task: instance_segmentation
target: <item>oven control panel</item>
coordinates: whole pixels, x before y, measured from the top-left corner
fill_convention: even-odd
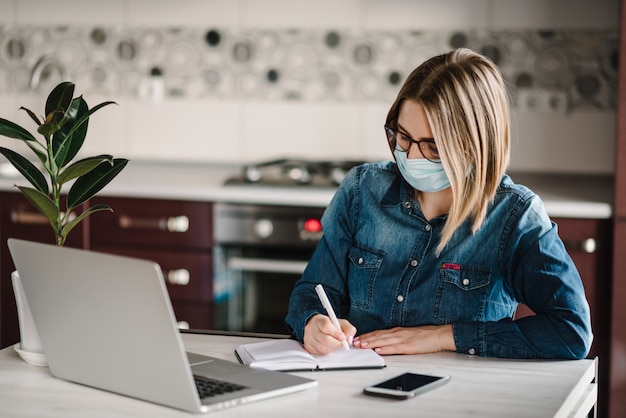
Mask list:
[[[325,208],[311,207],[295,207],[221,203],[215,203],[214,208],[214,243],[219,244],[245,245],[260,244],[307,246],[315,246],[323,234],[321,218]]]
[[[315,241],[319,241],[323,234],[321,219],[316,217],[309,217],[311,218],[306,218],[301,222],[299,226],[300,232],[300,237],[304,240]]]
[[[255,222],[253,228],[256,235],[257,236],[262,239],[266,239],[270,237],[274,231],[274,227],[273,222],[269,219],[260,219]]]

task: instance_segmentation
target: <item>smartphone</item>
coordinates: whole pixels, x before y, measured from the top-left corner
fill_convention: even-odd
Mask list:
[[[405,373],[375,385],[364,388],[363,391],[366,395],[387,397],[397,399],[406,399],[411,398],[419,394],[440,386],[446,383],[450,380],[450,376],[435,376],[412,373]]]

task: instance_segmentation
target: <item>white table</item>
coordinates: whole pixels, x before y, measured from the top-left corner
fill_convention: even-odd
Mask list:
[[[319,387],[210,414],[217,417],[315,417],[319,418],[342,417],[458,417],[465,416],[488,417],[585,417],[595,404],[597,397],[595,360],[565,361],[530,361],[489,359],[453,353],[439,353],[428,355],[386,357],[388,368],[377,370],[303,372],[297,374],[319,380]],[[11,346],[0,351],[0,417],[190,417],[187,413],[60,380],[52,377],[46,367],[31,366],[22,361]],[[399,401],[369,397],[362,394],[362,387],[381,381],[406,371],[412,371],[430,374],[452,375],[448,384],[409,400]],[[187,350],[235,361],[233,350],[238,344],[259,341],[253,337],[182,334]]]

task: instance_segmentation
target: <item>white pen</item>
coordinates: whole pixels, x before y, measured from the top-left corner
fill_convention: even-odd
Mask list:
[[[322,284],[318,284],[315,288],[319,298],[329,317],[334,326],[341,330],[341,327],[334,311],[326,294]],[[348,342],[344,339],[342,342],[343,346],[346,351],[351,351]]]

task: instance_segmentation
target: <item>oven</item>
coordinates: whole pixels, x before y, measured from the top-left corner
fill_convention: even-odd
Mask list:
[[[235,331],[286,333],[284,321],[290,295],[296,282],[301,276],[323,233],[320,220],[328,200],[320,204],[299,205],[298,201],[303,195],[311,196],[312,189],[322,190],[325,196],[331,196],[351,168],[363,161],[317,161],[294,159],[278,159],[243,166],[240,172],[227,180],[224,187],[239,190],[241,196],[252,195],[251,190],[262,191],[263,195],[270,196],[277,191],[288,197],[289,205],[276,203],[269,198],[264,199],[265,204],[239,203],[215,203],[214,208],[214,325],[216,329]]]
[[[214,208],[214,307],[214,328],[222,330],[273,333],[287,333],[284,321],[290,295],[295,283],[303,272],[322,234],[320,219],[324,209],[312,207],[298,207],[221,203],[215,203]]]

